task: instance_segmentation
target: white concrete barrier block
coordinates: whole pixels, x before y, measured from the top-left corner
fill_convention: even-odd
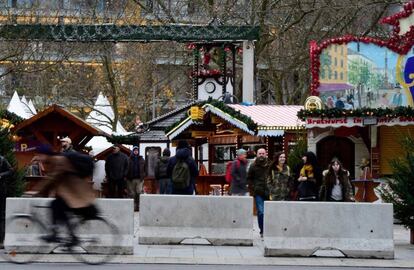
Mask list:
[[[118,228],[119,232],[117,246],[111,246],[111,236],[98,227],[83,227],[79,232],[81,237],[85,235],[98,235],[102,242],[98,246],[94,247],[94,251],[105,250],[109,250],[118,254],[133,254],[133,236],[134,230],[133,207],[133,199],[97,199],[95,203],[102,216]],[[23,228],[19,226],[9,226],[6,223],[6,233],[4,243],[5,247],[14,247],[19,252],[30,252],[34,246],[40,247],[40,252],[45,253],[51,252],[56,246],[55,244],[46,244],[38,238],[44,233],[36,230],[36,228]],[[49,206],[53,198],[7,198],[6,207],[6,219],[16,214],[31,214],[32,209],[31,205],[42,206]],[[36,217],[40,220],[48,227],[51,222],[51,213],[49,208],[39,208],[34,210]],[[21,242],[23,238],[27,242]]]
[[[213,245],[253,245],[253,240],[252,197],[244,196],[196,196],[174,195],[149,195],[145,194],[140,196],[140,216],[139,243],[144,244],[178,244],[187,239],[205,239]]]
[[[265,256],[310,256],[318,250],[327,250],[331,249],[341,251],[346,257],[363,258],[379,258],[390,259],[394,258],[393,225],[393,204],[348,203],[328,202],[265,202],[264,233],[264,240]]]

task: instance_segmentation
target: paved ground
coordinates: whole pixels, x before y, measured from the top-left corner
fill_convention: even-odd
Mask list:
[[[332,266],[344,267],[405,268],[414,269],[414,245],[409,245],[409,231],[398,225],[394,225],[395,256],[395,260],[361,259],[357,259],[326,257],[298,258],[275,257],[271,258],[263,256],[263,242],[259,235],[257,225],[254,229],[254,245],[250,247],[222,246],[211,246],[202,240],[190,240],[181,245],[138,245],[138,216],[136,213],[135,218],[134,255],[123,256],[119,256],[114,259],[112,263],[135,263],[158,264],[207,264],[212,265],[216,264],[235,265],[272,265],[287,266],[291,265],[300,266]],[[69,255],[49,255],[42,258],[43,262],[70,262],[74,261],[73,257]],[[321,254],[327,256],[338,256],[338,252],[332,251]],[[256,218],[254,224],[257,224]]]

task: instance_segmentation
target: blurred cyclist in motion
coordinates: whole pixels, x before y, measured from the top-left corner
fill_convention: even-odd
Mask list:
[[[89,182],[92,178],[94,164],[91,157],[74,151],[56,154],[52,150],[50,146],[42,146],[37,149],[39,154],[38,159],[47,164],[46,177],[44,184],[39,191],[39,196],[54,196],[56,200],[52,200],[51,207],[52,228],[50,234],[41,238],[48,242],[59,242],[57,231],[59,223],[67,226],[70,238],[69,246],[77,245],[78,241],[73,229],[75,224],[71,224],[70,215],[74,214],[86,219],[92,219],[98,215],[98,210],[93,204],[95,198],[92,186]]]

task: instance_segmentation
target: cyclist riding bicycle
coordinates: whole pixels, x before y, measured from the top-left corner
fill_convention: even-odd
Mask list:
[[[48,242],[59,242],[57,231],[59,224],[64,224],[68,229],[70,240],[68,246],[75,246],[79,241],[74,231],[74,224],[71,224],[70,215],[75,214],[86,220],[95,218],[98,214],[98,210],[93,204],[95,198],[92,186],[89,182],[92,178],[94,164],[92,158],[87,155],[76,152],[69,152],[57,154],[52,152],[50,147],[41,146],[38,152],[41,154],[40,159],[49,164],[49,169],[46,173],[46,181],[39,191],[39,196],[49,196],[54,195],[55,199],[51,203],[51,217],[53,226],[49,235],[42,237],[42,239]]]

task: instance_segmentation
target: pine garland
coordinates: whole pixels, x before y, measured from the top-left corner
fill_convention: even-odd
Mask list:
[[[138,145],[140,140],[140,136],[137,134],[133,134],[135,133],[128,135],[112,135],[111,137],[107,137],[107,141],[113,144],[123,144],[134,145]]]
[[[206,104],[210,104],[215,107],[230,115],[234,118],[237,119],[246,124],[249,129],[250,130],[256,132],[257,130],[257,125],[251,118],[232,108],[223,102],[221,101],[209,98],[207,101],[205,101],[203,105]]]
[[[394,205],[394,216],[401,221],[403,225],[410,229],[414,229],[414,155],[414,137],[407,136],[402,138],[401,145],[405,152],[405,156],[394,159],[390,162],[393,172],[393,177],[386,180],[387,186],[380,189],[383,200]]]
[[[402,106],[394,108],[361,108],[350,110],[339,109],[337,108],[323,109],[305,110],[303,109],[299,111],[297,115],[301,120],[305,120],[307,118],[317,117],[320,118],[331,118],[354,117],[386,117],[390,118],[407,117],[414,117],[414,108],[409,106],[407,107]]]
[[[22,118],[15,114],[6,110],[0,110],[0,120],[3,119],[7,119],[11,124],[16,125],[23,121],[23,118]]]

